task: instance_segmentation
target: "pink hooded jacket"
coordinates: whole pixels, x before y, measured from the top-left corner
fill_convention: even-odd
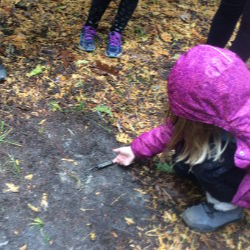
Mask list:
[[[237,167],[247,169],[247,173],[240,185],[232,203],[242,207],[250,208],[250,73],[245,64],[237,55],[228,50],[206,45],[199,45],[189,50],[180,57],[174,66],[170,74],[168,84],[168,95],[171,108],[175,115],[188,119],[215,125],[227,131],[235,136],[237,144],[237,149],[234,158]],[[159,153],[163,152],[173,133],[174,128],[169,120],[166,123],[143,134],[136,138],[132,143],[131,147],[136,157],[141,158],[150,158]]]

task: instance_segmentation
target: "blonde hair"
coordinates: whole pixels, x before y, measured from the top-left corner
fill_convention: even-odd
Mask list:
[[[183,148],[180,154],[176,157],[176,162],[185,160],[185,164],[186,163],[192,166],[202,163],[206,158],[211,159],[214,161],[220,160],[220,157],[228,145],[229,138],[223,148],[222,146],[221,135],[222,130],[217,127],[212,125],[199,122],[193,121],[178,117],[172,114],[171,110],[168,115],[173,123],[175,128],[174,130],[174,134],[168,146],[170,150],[175,148],[179,143],[183,142]]]

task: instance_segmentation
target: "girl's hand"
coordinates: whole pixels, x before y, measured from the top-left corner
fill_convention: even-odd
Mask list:
[[[127,166],[131,164],[135,158],[135,156],[130,146],[126,146],[128,147],[123,147],[115,149],[112,150],[117,153],[119,153],[113,161],[113,163],[116,163],[120,165]]]

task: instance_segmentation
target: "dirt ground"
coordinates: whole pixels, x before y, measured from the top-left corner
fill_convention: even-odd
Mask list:
[[[57,250],[68,249],[130,249],[137,245],[150,249],[154,246],[143,234],[153,214],[150,204],[150,198],[140,190],[140,185],[133,180],[127,169],[114,165],[101,170],[91,169],[98,164],[113,158],[112,148],[118,146],[111,133],[107,132],[96,115],[80,115],[56,113],[47,118],[45,123],[41,128],[41,118],[27,121],[21,121],[11,134],[11,141],[18,143],[22,146],[16,146],[5,144],[1,146],[1,179],[6,180],[0,184],[1,209],[0,214],[0,249],[10,250],[19,249],[23,246],[27,246],[27,249],[53,249]],[[11,183],[18,187],[18,192],[13,192],[7,188],[6,183]],[[9,158],[20,161],[15,168]],[[36,218],[42,219],[40,224],[32,225]]]

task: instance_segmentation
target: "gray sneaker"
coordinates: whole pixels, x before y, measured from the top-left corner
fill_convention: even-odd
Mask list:
[[[210,232],[218,229],[230,223],[236,222],[242,220],[244,217],[244,213],[242,208],[238,207],[232,210],[226,211],[220,211],[215,209],[213,204],[209,203],[202,203],[200,204],[186,209],[182,215],[182,217],[185,223],[192,229],[201,232]]]
[[[6,79],[7,75],[7,73],[3,66],[0,64],[0,81],[2,81]]]

